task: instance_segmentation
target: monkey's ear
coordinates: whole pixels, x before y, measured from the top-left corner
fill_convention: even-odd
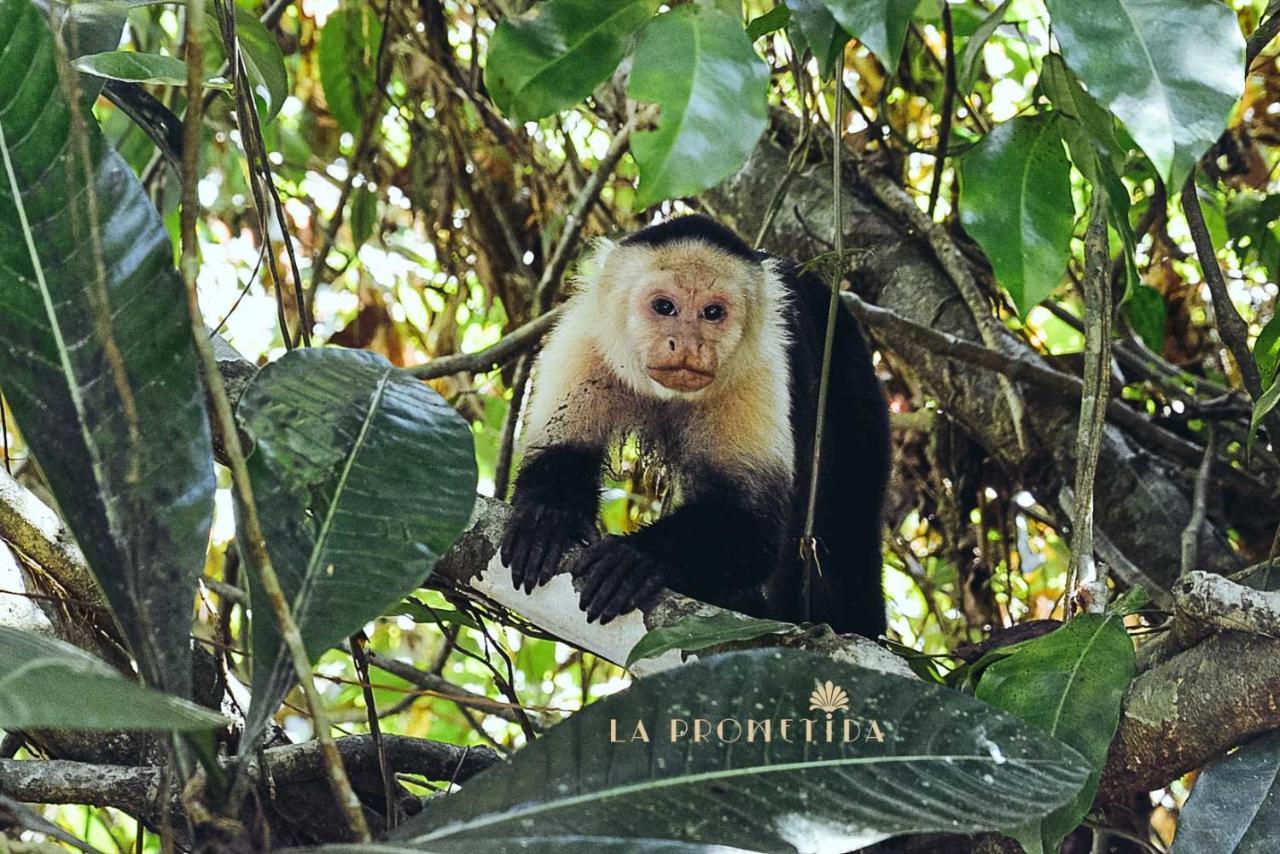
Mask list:
[[[604,237],[600,237],[592,240],[579,265],[575,281],[577,291],[593,293],[598,291],[601,279],[607,260],[617,246],[616,242]]]

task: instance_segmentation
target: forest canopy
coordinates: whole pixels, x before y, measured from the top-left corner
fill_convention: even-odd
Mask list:
[[[1264,0],[371,0],[0,1],[0,850],[786,851],[1270,851],[1280,834],[1274,770],[1280,766],[1280,381],[1280,44],[1280,3]],[[733,613],[673,594],[611,625],[587,624],[567,574],[531,595],[513,589],[498,557],[539,345],[574,288],[590,243],[693,211],[729,225],[749,244],[818,272],[869,338],[891,416],[893,474],[883,521],[887,634],[869,639]],[[662,516],[673,498],[668,472],[633,440],[613,450],[601,499],[601,530],[630,533]]]

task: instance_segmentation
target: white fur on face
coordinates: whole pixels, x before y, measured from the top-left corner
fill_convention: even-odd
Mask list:
[[[633,429],[644,416],[644,400],[687,402],[691,409],[684,429],[688,452],[747,469],[762,463],[793,472],[794,441],[791,432],[787,332],[783,314],[785,290],[770,262],[757,266],[699,241],[688,240],[657,247],[598,242],[575,292],[539,357],[525,435],[530,446],[569,441],[594,443]],[[694,302],[721,293],[730,312],[712,337],[718,364],[715,381],[697,392],[681,392],[663,386],[649,377],[644,356],[660,328],[648,306],[654,284],[682,288],[680,295]]]

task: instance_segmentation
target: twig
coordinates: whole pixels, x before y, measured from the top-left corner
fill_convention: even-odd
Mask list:
[[[464,353],[441,357],[411,369],[412,374],[421,379],[434,379],[458,373],[483,373],[501,366],[517,355],[533,347],[553,327],[562,310],[557,307],[510,332],[493,345],[475,353]]]
[[[957,87],[955,60],[955,34],[950,4],[945,1],[942,5],[942,21],[946,40],[945,87],[938,141],[934,161],[934,172],[931,184],[927,211],[930,218],[934,216],[950,140],[954,106],[954,100]]]
[[[370,838],[359,800],[353,790],[331,736],[325,710],[311,677],[310,663],[297,626],[266,547],[240,439],[200,309],[197,290],[198,258],[196,223],[200,211],[197,190],[203,104],[202,31],[205,0],[190,0],[187,13],[188,110],[183,164],[181,226],[182,248],[181,259],[193,336],[202,365],[207,391],[224,439],[227,458],[242,511],[240,522],[243,528],[240,539],[259,575],[309,706],[335,800],[345,816],[351,837],[360,842]],[[244,733],[245,739],[256,739],[255,733]]]
[[[1181,574],[1185,576],[1195,568],[1198,558],[1198,545],[1200,532],[1206,516],[1207,490],[1213,467],[1216,448],[1216,427],[1210,422],[1207,426],[1207,439],[1203,459],[1198,470],[1193,492],[1192,510],[1187,524],[1181,535]]]
[[[1085,237],[1086,271],[1083,284],[1085,300],[1085,337],[1082,393],[1075,451],[1076,465],[1074,492],[1073,525],[1067,590],[1089,613],[1101,613],[1107,605],[1106,565],[1095,561],[1093,544],[1094,522],[1094,490],[1110,385],[1111,290],[1109,272],[1110,261],[1107,242],[1107,216],[1103,194],[1095,191],[1090,207],[1090,220]]]
[[[395,796],[396,784],[385,754],[384,743],[377,706],[369,673],[369,665],[365,647],[368,639],[362,631],[350,638],[350,649],[365,704],[368,724],[377,757],[380,776],[382,781],[385,805],[385,816],[388,830],[394,829],[398,822],[397,802]]]
[[[1272,0],[1264,11],[1264,18],[1254,32],[1248,38],[1246,42],[1245,67],[1247,71],[1261,53],[1280,32],[1280,2]]]
[[[835,269],[832,273],[816,408],[812,458],[810,466],[806,511],[800,545],[804,566],[802,593],[803,614],[806,621],[810,619],[812,579],[813,572],[822,573],[818,557],[818,544],[814,535],[830,379],[830,375],[840,296],[840,288],[845,272],[842,159],[844,123],[844,51],[840,51],[836,61],[834,77],[836,90],[832,120],[832,188],[834,260]]]
[[[1181,195],[1183,207],[1203,274],[1211,295],[1217,329],[1224,343],[1235,361],[1246,389],[1255,402],[1263,392],[1260,373],[1248,347],[1248,326],[1232,303],[1200,205],[1193,170],[1183,187]]]
[[[418,668],[411,664],[370,652],[368,661],[372,666],[405,680],[429,695],[449,700],[461,706],[467,706],[514,723],[520,722],[512,705],[490,698],[449,682],[444,677]],[[546,725],[542,718],[529,715],[530,722],[535,732],[545,731]]]
[[[16,827],[26,829],[46,836],[87,854],[96,854],[96,849],[46,819],[30,807],[16,800],[0,795],[0,828]],[[137,838],[141,839],[143,831],[139,825]]]

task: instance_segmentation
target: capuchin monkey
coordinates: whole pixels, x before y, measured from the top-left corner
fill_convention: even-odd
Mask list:
[[[792,261],[753,251],[731,230],[704,216],[685,216],[643,229],[616,243],[602,241],[536,363],[534,388],[526,417],[525,457],[515,485],[512,516],[500,549],[515,586],[530,591],[556,574],[562,557],[572,544],[590,543],[570,570],[581,585],[581,607],[601,624],[648,603],[660,588],[759,617],[830,624],[836,631],[874,637],[885,631],[880,534],[882,502],[889,473],[889,426],[883,394],[856,320],[842,303],[838,311],[814,527],[818,553],[807,602],[801,542],[806,512],[830,289],[815,275],[803,271]],[[675,509],[632,534],[599,538],[597,527],[600,482],[606,451],[630,434],[656,453],[674,477]]]

